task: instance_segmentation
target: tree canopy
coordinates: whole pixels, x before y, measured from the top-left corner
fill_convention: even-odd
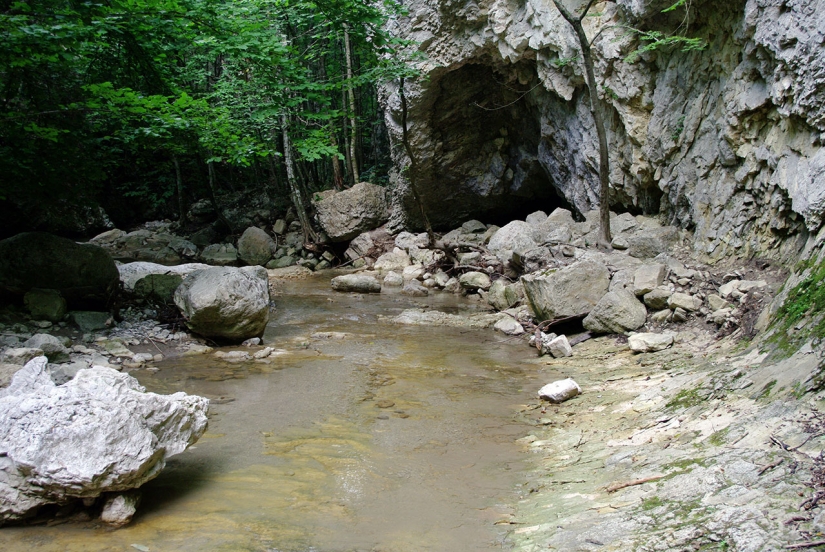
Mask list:
[[[403,9],[395,0],[372,3],[350,0],[25,0],[0,2],[0,134],[0,201],[23,211],[46,198],[99,197],[101,190],[132,198],[151,206],[168,205],[173,195],[196,188],[199,194],[255,182],[276,201],[296,192],[304,196],[338,179],[352,178],[361,165],[367,178],[389,159],[384,145],[369,142],[373,134],[361,130],[380,124],[381,115],[375,96],[375,84],[405,70],[398,43],[384,31],[384,23]],[[283,148],[293,147],[295,154],[294,181],[289,182]],[[290,127],[285,145],[284,126]]]

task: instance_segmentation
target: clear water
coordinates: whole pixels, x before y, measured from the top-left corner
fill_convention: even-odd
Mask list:
[[[131,525],[115,531],[93,522],[0,529],[1,550],[107,551],[112,550],[188,551],[257,550],[338,552],[343,551],[475,551],[507,549],[508,522],[527,460],[514,441],[530,430],[518,417],[519,406],[531,400],[536,387],[527,359],[533,356],[529,348],[493,332],[391,325],[378,318],[415,306],[462,313],[480,308],[481,304],[442,293],[418,300],[392,294],[370,295],[336,294],[329,289],[328,277],[283,283],[275,302],[277,308],[264,339],[280,351],[265,362],[225,363],[210,355],[166,360],[157,373],[132,372],[149,390],[166,393],[182,390],[213,398],[209,430],[193,448],[171,459],[164,473],[143,487],[143,501]]]

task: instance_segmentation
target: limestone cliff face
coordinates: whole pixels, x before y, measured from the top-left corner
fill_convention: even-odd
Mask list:
[[[825,212],[825,82],[825,0],[693,0],[688,35],[706,38],[709,48],[699,52],[664,50],[642,55],[634,64],[624,59],[639,46],[637,35],[626,28],[672,31],[678,27],[685,12],[661,13],[673,0],[619,0],[595,5],[586,21],[589,37],[601,33],[594,44],[601,97],[606,105],[611,155],[611,204],[615,210],[661,214],[665,220],[694,231],[695,247],[714,259],[727,254],[783,256],[820,228]],[[425,78],[407,87],[412,145],[420,165],[416,178],[434,225],[446,227],[470,216],[490,221],[563,204],[581,213],[598,206],[598,150],[576,39],[550,0],[408,0],[409,16],[394,23],[397,33],[418,42],[427,59],[420,64]],[[396,176],[395,225],[419,226],[404,176]],[[391,136],[400,143],[400,103],[392,85],[384,90]],[[402,147],[395,147],[397,167],[407,164]]]

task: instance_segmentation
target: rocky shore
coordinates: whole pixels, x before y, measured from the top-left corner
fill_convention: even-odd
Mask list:
[[[519,508],[506,521],[517,549],[690,550],[718,546],[739,550],[763,550],[782,543],[814,538],[821,525],[814,513],[821,493],[819,447],[818,343],[812,342],[797,352],[778,357],[768,339],[780,303],[803,276],[795,274],[774,300],[789,271],[766,261],[706,264],[692,256],[688,234],[645,216],[612,215],[614,238],[611,251],[596,248],[596,212],[577,222],[569,212],[559,208],[550,214],[540,212],[499,227],[472,220],[430,242],[426,234],[390,233],[383,227],[367,229],[346,241],[340,269],[329,273],[331,288],[342,293],[396,293],[416,298],[442,293],[464,294],[481,308],[476,314],[461,316],[432,309],[410,309],[384,319],[387,323],[488,328],[536,349],[535,369],[550,382],[572,377],[576,391],[556,405],[537,398],[523,406],[520,417],[535,429],[520,443],[537,457],[535,473],[525,483]],[[289,268],[213,266],[202,262],[167,266],[143,260],[116,264],[123,297],[116,311],[78,311],[60,303],[61,293],[30,291],[24,307],[10,307],[0,313],[3,386],[14,378],[42,380],[47,388],[64,389],[92,373],[109,370],[138,394],[126,373],[136,370],[158,370],[156,363],[171,356],[215,354],[224,362],[260,362],[278,351],[260,339],[268,314],[259,319],[243,310],[238,319],[256,327],[237,333],[210,333],[209,323],[233,318],[225,312],[199,327],[183,296],[204,275],[214,279],[203,288],[211,293],[240,276],[244,292],[225,291],[234,307],[249,289],[254,300],[265,298],[257,313],[277,306],[278,282],[325,269],[315,252],[304,248]],[[121,508],[134,512],[137,482],[74,494],[70,497],[118,496],[118,506],[87,500],[100,512]],[[163,225],[153,225],[146,244],[165,231]],[[113,525],[126,523],[131,516],[106,515]],[[57,493],[48,500],[64,505],[69,495]],[[11,521],[36,509],[36,505],[4,518]],[[806,499],[800,514],[781,516]],[[2,392],[20,398],[19,383]],[[237,346],[214,350],[226,337]],[[205,402],[196,415],[205,418]]]

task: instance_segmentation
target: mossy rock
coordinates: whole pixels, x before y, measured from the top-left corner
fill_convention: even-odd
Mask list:
[[[151,274],[142,278],[135,283],[134,290],[137,295],[145,299],[159,301],[165,303],[172,303],[174,293],[177,288],[182,282],[182,276],[175,274]]]

